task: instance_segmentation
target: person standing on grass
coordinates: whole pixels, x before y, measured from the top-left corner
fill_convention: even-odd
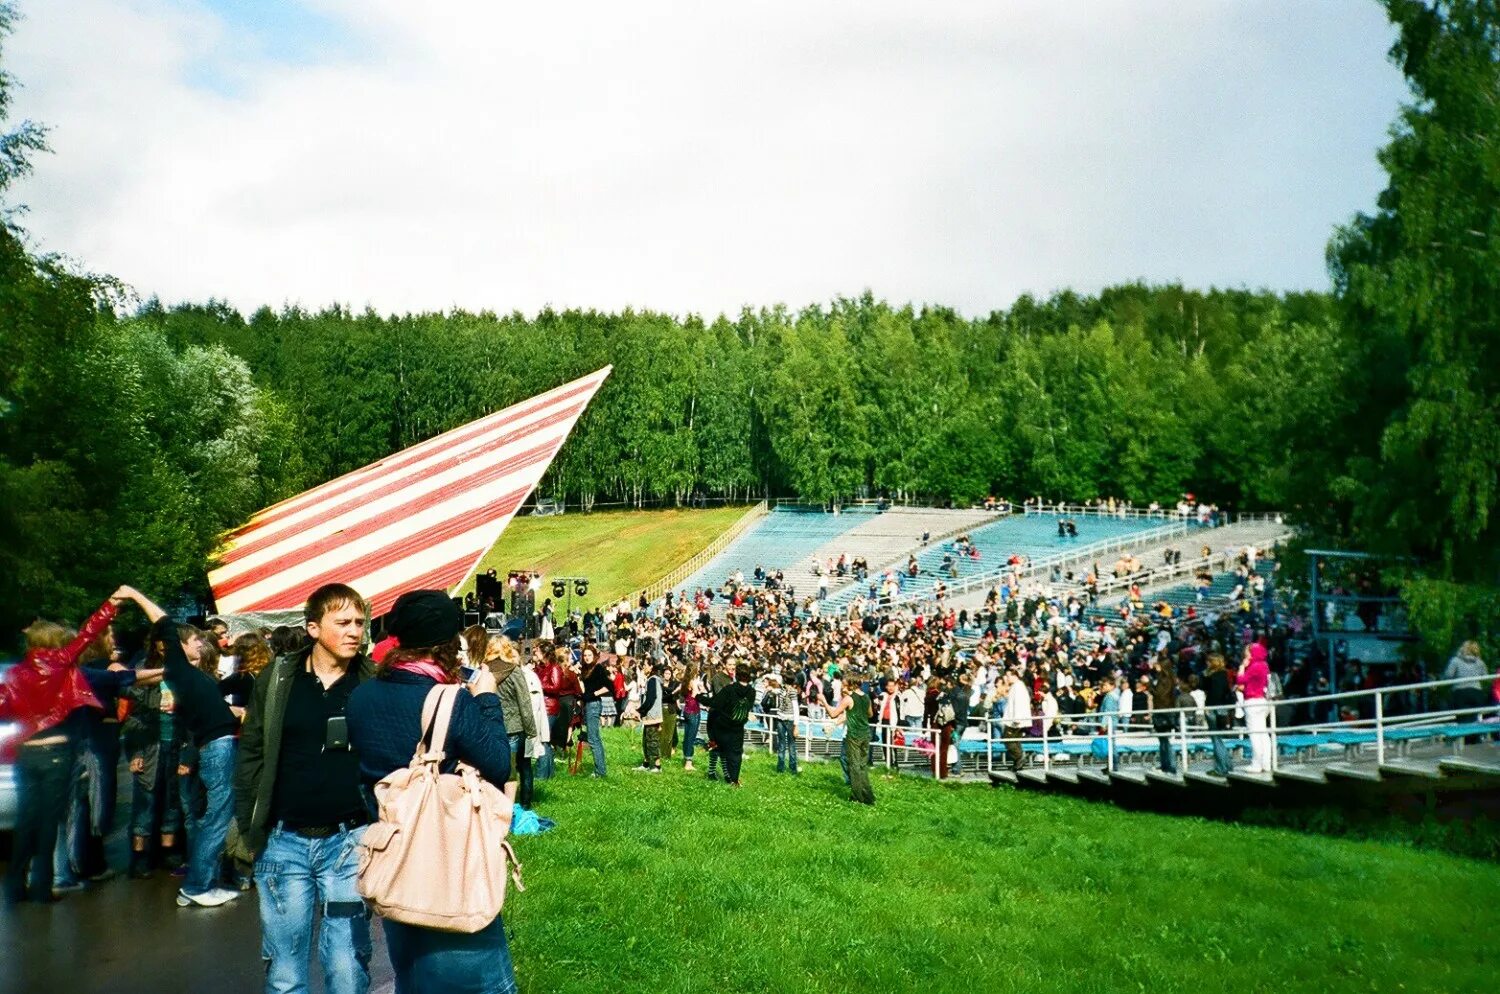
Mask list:
[[[606,702],[613,703],[613,678],[607,666],[600,663],[597,657],[586,652],[582,686],[583,687],[584,715],[587,739],[592,755],[594,777],[603,778],[607,775],[601,728]]]
[[[415,590],[401,594],[388,616],[388,626],[401,645],[383,657],[376,677],[361,684],[348,703],[348,734],[356,755],[367,819],[378,815],[375,786],[393,771],[407,767],[427,733],[423,719],[424,707],[434,686],[461,684],[462,613],[443,590]],[[382,924],[396,989],[401,994],[446,994],[451,991],[514,994],[517,988],[502,915],[475,932],[452,932],[384,919]],[[450,775],[461,762],[490,785],[503,785],[510,779],[511,759],[505,722],[493,668],[478,665],[471,681],[456,692],[439,772]],[[353,846],[340,857],[352,870],[359,864]],[[501,656],[518,664],[520,655],[512,648]],[[362,948],[368,957],[368,938]]]
[[[711,709],[707,720],[708,728],[708,744],[709,760],[708,779],[715,780],[719,779],[718,771],[723,759],[715,738],[715,722],[714,711],[718,709],[715,700],[722,691],[734,683],[731,675],[733,663],[726,659],[719,667],[711,667],[708,682],[709,695],[704,705]]]
[[[640,702],[638,707],[642,728],[642,740],[643,760],[637,771],[660,773],[660,739],[663,707],[662,684],[654,662],[648,657],[643,657],[638,670]]]
[[[829,712],[831,723],[845,725],[845,735],[841,752],[841,760],[844,766],[846,781],[850,787],[850,800],[872,806],[875,802],[869,772],[870,723],[873,712],[873,702],[867,693],[862,678],[852,674],[841,701]]]
[[[751,672],[746,664],[738,664],[734,671],[734,681],[714,695],[709,716],[710,747],[718,750],[723,760],[726,783],[739,788],[744,741],[744,730],[754,706],[754,691],[751,685]]]
[[[505,725],[514,774],[503,786],[503,791],[510,800],[528,809],[533,803],[533,770],[528,745],[538,734],[531,706],[529,686],[520,663],[520,654],[513,641],[503,637],[491,638],[482,626],[473,626],[462,633],[475,668],[487,667],[494,676]]]
[[[678,705],[682,688],[680,665],[673,665],[669,656],[661,667],[662,721],[660,728],[660,752],[663,759],[673,759],[677,735]]]
[[[773,672],[768,678],[771,682],[770,693],[772,700],[772,716],[774,723],[774,738],[778,773],[789,771],[793,775],[799,775],[797,747],[798,696],[794,685],[783,685],[779,675]]]
[[[705,687],[699,675],[697,663],[689,663],[685,672],[683,707],[684,730],[683,737],[683,747],[684,771],[689,772],[694,771],[693,758],[697,744],[697,737],[702,718],[702,699],[705,693]]]

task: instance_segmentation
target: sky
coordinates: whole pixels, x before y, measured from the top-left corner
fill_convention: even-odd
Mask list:
[[[973,316],[1068,287],[1085,293],[1132,280],[1282,290],[1328,288],[1324,249],[1336,226],[1372,206],[1385,181],[1375,157],[1407,91],[1386,55],[1394,36],[1375,0],[1007,0],[1003,2],[566,2],[531,4],[459,0],[16,0],[21,17],[0,61],[20,84],[11,114],[48,125],[52,150],[9,195],[34,243],[167,302],[225,300],[238,308],[342,305],[388,313],[458,309],[532,313],[546,306],[714,314],[783,303],[793,308],[868,291],[893,302],[946,305]]]

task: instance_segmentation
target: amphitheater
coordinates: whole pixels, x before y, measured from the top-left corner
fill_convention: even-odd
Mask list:
[[[888,605],[895,610],[931,608],[934,583],[946,584],[945,606],[974,613],[1002,576],[1015,572],[1050,595],[1080,590],[1079,577],[1097,563],[1101,571],[1098,601],[1087,608],[1082,638],[1098,637],[1097,628],[1122,626],[1120,605],[1133,583],[1148,606],[1169,605],[1178,620],[1191,613],[1208,617],[1229,608],[1226,599],[1237,582],[1234,557],[1247,547],[1271,553],[1293,533],[1280,513],[1242,515],[1212,528],[1169,512],[1073,506],[1010,512],[855,504],[836,511],[792,502],[755,508],[728,540],[658,587],[656,592],[717,589],[733,574],[753,584],[756,568],[781,573],[798,600],[819,592],[819,570],[842,559],[868,563],[870,581],[829,575],[822,615],[842,613],[887,570],[904,573],[913,558],[920,572]],[[1440,708],[1452,680],[1277,702],[1272,715],[1272,767],[1266,772],[1211,773],[1212,735],[1220,736],[1239,766],[1248,760],[1249,746],[1243,727],[1210,734],[1199,713],[1173,712],[1178,726],[1171,736],[1178,772],[1157,769],[1158,735],[1145,727],[1064,734],[1052,727],[1023,741],[1028,764],[1017,772],[1003,767],[1002,731],[984,718],[971,718],[959,742],[958,781],[1135,800],[1153,793],[1189,802],[1222,803],[1227,795],[1248,803],[1275,797],[1284,804],[1360,791],[1462,791],[1500,787],[1500,723],[1489,709]],[[922,775],[936,774],[934,729],[888,728],[876,762]],[[841,732],[804,718],[798,742],[806,758],[837,756]],[[1128,554],[1142,565],[1128,579],[1108,579],[1110,564]],[[1345,720],[1292,724],[1292,715],[1331,708]],[[768,719],[758,715],[748,730],[755,745],[771,749]],[[1426,707],[1388,715],[1397,696],[1428,702]],[[957,631],[960,647],[977,643],[981,631],[974,627]],[[1275,554],[1258,558],[1256,570],[1271,579]],[[1077,537],[1059,536],[1059,517],[1075,521]],[[1212,581],[1201,593],[1195,577],[1206,573]],[[954,544],[963,535],[977,556]]]

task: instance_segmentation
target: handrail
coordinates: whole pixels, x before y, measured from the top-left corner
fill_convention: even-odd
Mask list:
[[[1196,508],[1186,512],[1179,511],[1176,507],[1142,508],[1129,505],[1117,505],[1113,511],[1103,504],[1080,504],[1061,502],[1051,503],[1044,501],[1040,504],[1022,504],[1024,514],[1061,514],[1098,517],[1197,520]],[[1222,524],[1263,521],[1285,524],[1285,512],[1277,511],[1228,513],[1221,510],[1218,514]]]
[[[987,521],[976,525],[971,523],[960,525],[934,536],[930,536],[924,548],[935,546],[967,532],[993,524],[1001,518],[1010,516],[1011,511],[997,511],[986,512],[993,514],[996,521]],[[879,575],[897,567],[904,562],[905,556],[910,555],[908,551],[868,569],[867,575]],[[842,603],[843,597],[857,582],[851,574],[844,582],[835,587],[830,585],[828,600]],[[958,510],[982,510],[976,508]]]
[[[1041,559],[1021,567],[1002,566],[961,578],[946,586],[945,596],[950,598],[982,587],[1010,574],[1015,574],[1023,579],[1031,577],[1043,570],[1050,570],[1053,565],[1064,565],[1093,558],[1097,555],[1135,545],[1163,540],[1187,533],[1191,525],[1184,520],[1108,539]],[[932,589],[900,595],[891,598],[890,607],[918,602],[932,597]]]
[[[678,584],[692,575],[751,527],[770,512],[767,501],[762,500],[751,508],[733,525],[702,550],[659,580],[647,587],[643,592],[648,602],[653,603],[661,598]]]
[[[1263,699],[1267,710],[1267,724],[1264,733],[1243,727],[1189,729],[1188,719],[1212,713],[1245,709],[1247,702],[1242,698],[1231,704],[1198,707],[1151,709],[1150,718],[1177,716],[1170,730],[1158,730],[1150,725],[1138,732],[1120,728],[1124,721],[1096,711],[1078,715],[1033,713],[1025,726],[1041,720],[1044,732],[1041,738],[1043,769],[1051,769],[1051,744],[1105,738],[1107,762],[1114,769],[1117,739],[1134,744],[1164,737],[1175,740],[1174,756],[1186,771],[1191,742],[1220,737],[1239,739],[1262,734],[1269,736],[1269,772],[1274,773],[1281,761],[1278,736],[1323,731],[1374,730],[1377,763],[1385,762],[1386,746],[1385,733],[1389,728],[1425,727],[1467,716],[1500,715],[1500,705],[1491,699],[1479,707],[1442,709],[1387,717],[1384,702],[1387,695],[1441,689],[1474,682],[1489,683],[1495,674],[1480,677],[1459,677],[1357,691],[1336,692],[1299,698]],[[1375,718],[1346,721],[1316,722],[1277,728],[1277,708],[1373,697]],[[911,744],[896,745],[888,736],[875,734],[882,730],[923,736],[934,751],[931,762],[935,776],[940,762],[936,752],[942,748],[941,730],[925,725],[884,724],[872,721],[870,746],[884,750],[887,766],[892,764],[894,751],[924,751]],[[986,768],[993,771],[994,743],[1012,738],[1004,734],[1005,719],[986,716],[976,719],[960,718],[951,740],[956,746],[972,722],[985,729]],[[808,758],[812,739],[833,742],[832,726],[841,723],[814,716],[805,703],[799,702],[796,722],[807,724],[796,736],[805,740]],[[1048,724],[1094,725],[1095,731],[1080,736],[1048,731]],[[757,706],[751,710],[764,723],[768,746],[774,749],[772,734],[778,714],[762,712]],[[1037,741],[1038,736],[1022,735],[1022,741]],[[1002,725],[1002,734],[996,737],[993,726]],[[1495,720],[1495,731],[1500,734],[1500,720]]]

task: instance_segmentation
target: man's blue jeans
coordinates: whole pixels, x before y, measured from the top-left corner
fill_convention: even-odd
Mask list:
[[[775,749],[777,756],[777,772],[784,772],[788,769],[794,774],[798,773],[798,759],[793,720],[779,718],[774,720]]]
[[[502,918],[498,915],[493,922],[478,932],[470,934],[443,932],[383,919],[383,928],[394,974],[396,994],[423,994],[452,991],[468,994],[515,994],[517,987]]]
[[[602,700],[592,700],[585,705],[585,721],[587,737],[593,757],[594,775],[601,777],[606,776],[606,769],[604,749],[601,732]]]
[[[319,839],[307,838],[277,827],[254,866],[262,931],[262,956],[266,964],[266,994],[301,994],[309,990],[310,954],[315,912],[321,909],[322,919],[318,935],[318,952],[327,994],[364,994],[368,990],[371,943],[368,911],[357,891],[358,843],[365,829],[361,826]]]
[[[198,751],[198,775],[206,795],[206,805],[201,818],[190,810],[184,812],[188,822],[190,851],[187,873],[182,890],[189,895],[198,895],[213,889],[217,884],[221,859],[234,808],[233,778],[236,754],[236,739],[232,736],[224,736],[203,745]]]

